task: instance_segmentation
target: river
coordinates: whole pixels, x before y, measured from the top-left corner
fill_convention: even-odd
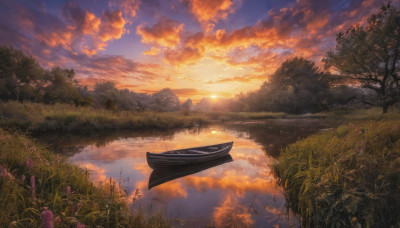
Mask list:
[[[175,227],[233,226],[238,227],[298,227],[300,223],[298,218],[287,209],[282,187],[278,185],[270,166],[279,155],[280,149],[302,137],[312,134],[331,125],[314,119],[279,120],[236,122],[225,124],[169,131],[115,132],[105,132],[82,135],[42,135],[39,139],[44,140],[52,145],[55,150],[68,156],[73,163],[92,170],[91,178],[95,181],[102,181],[111,177],[121,184],[126,191],[131,195],[132,206],[151,213],[160,211],[170,219]],[[234,141],[233,147],[230,153],[232,160],[227,160],[211,164],[208,169],[163,183],[149,189],[149,178],[153,170],[147,164],[145,155],[147,151],[157,153],[169,150],[215,144],[229,141]]]

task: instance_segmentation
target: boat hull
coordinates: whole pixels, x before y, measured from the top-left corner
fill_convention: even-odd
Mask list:
[[[200,172],[223,164],[228,163],[233,161],[232,157],[228,154],[216,159],[208,162],[196,164],[181,166],[177,166],[158,169],[153,170],[149,177],[148,190],[154,187],[169,181]]]
[[[191,148],[185,149],[180,151],[196,150],[200,150],[211,147],[216,146],[223,146],[222,149],[204,154],[180,154],[152,153],[146,152],[146,156],[148,164],[152,169],[156,169],[174,166],[179,166],[195,164],[202,163],[214,160],[222,157],[228,154],[232,148],[233,142],[228,143],[220,144],[203,147]]]

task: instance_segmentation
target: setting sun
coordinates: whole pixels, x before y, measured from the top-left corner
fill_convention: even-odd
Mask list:
[[[213,99],[217,99],[219,97],[216,95],[211,95],[212,100]]]

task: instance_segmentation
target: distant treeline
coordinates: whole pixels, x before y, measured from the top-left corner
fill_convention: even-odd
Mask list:
[[[375,96],[372,90],[356,88],[343,85],[338,86],[338,82],[330,73],[321,71],[312,61],[296,57],[287,59],[265,83],[256,91],[245,94],[241,93],[234,98],[213,100],[209,98],[204,98],[194,106],[190,99],[181,104],[178,98],[171,89],[167,88],[153,94],[136,93],[127,89],[119,90],[113,82],[105,81],[96,83],[93,90],[88,90],[87,86],[82,86],[74,78],[76,72],[72,69],[65,69],[58,67],[54,67],[50,70],[45,69],[32,57],[26,55],[21,51],[8,46],[1,45],[0,50],[0,99],[4,101],[11,100],[37,102],[49,104],[60,103],[66,103],[78,106],[91,106],[113,110],[122,110],[143,111],[147,110],[158,111],[175,111],[182,110],[187,112],[192,110],[209,111],[267,111],[293,113],[303,113],[316,112],[350,105],[371,105]]]

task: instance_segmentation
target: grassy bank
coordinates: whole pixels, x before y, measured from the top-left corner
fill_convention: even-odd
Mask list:
[[[123,111],[115,112],[102,109],[96,109],[88,107],[77,107],[65,104],[48,105],[33,103],[28,103],[9,102],[5,103],[0,103],[0,127],[7,128],[14,128],[26,130],[34,132],[59,131],[68,131],[72,132],[85,130],[90,131],[90,130],[141,129],[169,129],[181,127],[185,127],[223,121],[238,120],[280,118],[286,115],[282,113],[271,113],[267,112],[255,113],[235,113],[213,112],[204,113],[198,112],[182,113],[184,112],[167,113]]]
[[[128,205],[128,196],[119,188],[119,184],[112,181],[104,183],[95,184],[90,181],[88,171],[67,162],[65,158],[54,154],[34,143],[27,137],[0,129],[0,227],[41,227],[41,221],[40,217],[44,207],[48,207],[54,215],[56,227],[73,227],[80,223],[92,227],[99,225],[103,227],[170,227],[169,223],[159,214],[147,217],[140,211],[133,211]]]
[[[388,227],[400,224],[400,119],[390,115],[379,121],[361,121],[345,124],[332,131],[320,133],[299,141],[282,151],[278,163],[274,165],[274,169],[286,190],[289,206],[301,215],[303,223],[306,227],[360,227]]]

